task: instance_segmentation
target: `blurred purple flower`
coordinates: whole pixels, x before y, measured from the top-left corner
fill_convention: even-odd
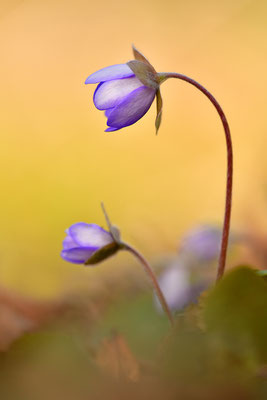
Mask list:
[[[158,279],[159,285],[164,295],[168,305],[170,309],[174,311],[179,310],[183,308],[187,302],[188,298],[188,292],[190,287],[189,282],[189,275],[187,270],[182,266],[178,265],[174,265],[165,269]],[[157,307],[160,311],[162,309],[159,301],[155,298]]]
[[[156,95],[158,102],[158,113],[156,121],[157,130],[160,125],[162,102],[159,90],[159,86],[156,72],[152,66],[144,56],[134,48],[133,49],[136,60],[131,61],[126,64],[119,64],[110,66],[102,69],[92,74],[86,79],[85,84],[90,84],[99,83],[94,93],[93,101],[97,109],[105,111],[108,127],[105,132],[115,131],[133,124],[143,117],[149,109]]]
[[[201,268],[201,274],[197,267],[208,267],[218,258],[220,250],[221,238],[221,229],[213,225],[201,225],[194,228],[185,234],[181,241],[178,256],[159,276],[159,284],[169,306],[172,311],[177,311],[181,310],[189,304],[196,302],[201,292],[208,288],[210,284],[209,276],[203,277],[203,269]],[[230,237],[232,243],[239,239],[235,234]],[[156,301],[157,307],[161,311],[161,305]]]
[[[63,242],[63,249],[61,253],[61,257],[68,262],[79,264],[94,264],[103,260],[116,252],[119,248],[118,244],[114,240],[112,235],[96,224],[88,224],[81,222],[72,225],[69,229],[66,230],[67,235]]]
[[[195,228],[188,232],[181,241],[179,251],[179,253],[193,258],[197,261],[202,262],[210,262],[215,260],[219,256],[221,241],[222,232],[218,227],[209,225],[203,225]]]
[[[189,269],[187,269],[183,263],[177,260],[170,266],[164,270],[158,279],[160,287],[164,295],[168,305],[170,309],[174,312],[179,311],[183,309],[188,305],[197,301],[197,299],[202,291],[207,287],[207,283],[203,280],[196,283],[191,283],[191,274]],[[159,302],[155,296],[156,307],[158,311],[162,312],[162,308]]]

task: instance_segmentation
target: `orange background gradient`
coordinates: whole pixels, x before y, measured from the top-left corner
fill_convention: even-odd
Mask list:
[[[0,235],[0,283],[39,297],[48,297],[67,287],[78,287],[106,269],[123,267],[130,256],[120,255],[91,270],[64,262],[59,256],[65,229],[73,223],[81,221],[105,224],[99,203],[103,200],[111,218],[121,229],[123,237],[152,259],[163,253],[174,252],[182,234],[192,226],[203,222],[222,223],[225,193],[226,157],[225,140],[220,120],[213,107],[201,93],[183,81],[168,80],[161,88],[164,103],[162,125],[156,138],[154,126],[156,107],[154,103],[147,115],[134,125],[114,133],[105,133],[106,119],[93,105],[94,85],[83,85],[87,76],[100,68],[132,60],[131,43],[143,52],[158,71],[173,71],[183,73],[197,80],[213,93],[221,104],[228,118],[232,132],[234,151],[234,191],[232,227],[240,229],[251,220],[259,220],[263,227],[267,222],[266,194],[267,172],[266,166],[267,122],[266,112],[267,66],[266,18],[267,4],[265,0],[181,1],[137,0],[131,3],[123,1],[47,0],[2,0],[0,8],[0,72],[1,76],[0,111],[1,144],[0,149],[1,214]]]

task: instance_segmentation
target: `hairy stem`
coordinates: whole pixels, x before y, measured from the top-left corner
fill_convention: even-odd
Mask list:
[[[165,298],[161,290],[156,277],[152,269],[144,257],[135,249],[131,246],[126,243],[122,242],[122,249],[129,251],[142,265],[143,266],[145,271],[148,275],[151,281],[161,305],[167,316],[171,325],[173,326],[174,322],[173,317],[167,303]]]
[[[200,84],[194,80],[182,74],[176,73],[159,73],[158,76],[161,83],[169,78],[176,78],[187,82],[194,86],[198,89],[209,99],[216,109],[219,115],[222,122],[225,134],[227,150],[227,172],[226,191],[225,210],[220,253],[218,265],[217,276],[217,281],[223,276],[225,268],[230,226],[231,211],[232,195],[233,173],[233,156],[232,143],[229,125],[227,121],[226,117],[220,105],[212,94],[204,87]]]

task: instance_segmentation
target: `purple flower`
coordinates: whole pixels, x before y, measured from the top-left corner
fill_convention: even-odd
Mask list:
[[[221,238],[222,234],[221,229],[215,226],[207,225],[198,226],[187,233],[182,240],[179,249],[181,253],[193,258],[197,261],[202,262],[210,262],[215,260],[219,255],[221,242]]]
[[[159,89],[159,85],[156,71],[144,56],[133,47],[134,55],[136,59],[131,61],[126,64],[119,64],[110,66],[102,69],[92,74],[86,79],[85,84],[91,84],[98,83],[93,99],[95,105],[97,109],[105,111],[108,127],[105,132],[115,131],[133,124],[143,117],[149,109],[156,95],[157,97],[157,106],[158,110],[156,122],[157,131],[160,124],[162,108],[162,101]]]
[[[66,230],[67,235],[63,242],[63,248],[61,255],[63,259],[69,262],[79,264],[94,264],[103,260],[116,252],[120,247],[111,234],[96,224],[88,224],[81,222],[72,225],[69,229]]]
[[[188,302],[188,297],[190,286],[189,276],[189,272],[185,269],[183,265],[173,265],[164,270],[159,279],[159,285],[164,295],[168,305],[171,310],[177,311],[185,307]],[[155,297],[157,309],[162,311],[161,305]]]
[[[185,266],[181,261],[177,260],[173,263],[162,272],[158,279],[159,285],[163,293],[169,307],[174,313],[183,309],[191,303],[195,303],[203,290],[208,286],[206,281],[202,280],[194,283],[190,282],[192,278],[190,269]],[[157,298],[155,296],[155,301],[158,312],[162,312],[162,308]]]

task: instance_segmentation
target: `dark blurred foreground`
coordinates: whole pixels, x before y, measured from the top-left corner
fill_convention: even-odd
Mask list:
[[[141,287],[133,290],[110,287],[103,295],[93,298],[83,295],[69,296],[67,300],[46,304],[33,302],[2,290],[0,314],[1,329],[0,334],[1,345],[0,364],[0,398],[12,400],[73,399],[77,400],[110,399],[190,399],[194,400],[221,399],[267,399],[267,285],[264,275],[248,267],[238,267],[229,272],[217,287],[203,293],[200,297],[198,304],[190,305],[184,310],[176,314],[176,327],[171,330],[165,317],[157,312],[151,292]]]

